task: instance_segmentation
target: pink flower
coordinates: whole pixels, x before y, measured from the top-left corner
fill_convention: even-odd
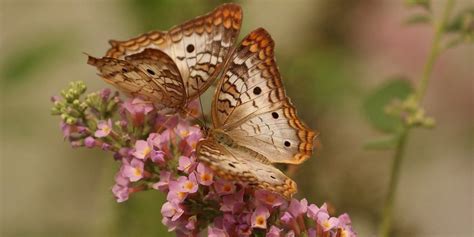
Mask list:
[[[100,92],[100,96],[104,101],[108,100],[109,97],[111,93],[111,90],[108,88],[104,89],[103,88]]]
[[[252,228],[257,228],[266,229],[267,227],[267,219],[270,215],[270,214],[267,208],[263,206],[260,206],[256,208],[251,217],[251,224]]]
[[[163,216],[171,219],[171,221],[175,221],[179,218],[181,217],[184,212],[184,211],[177,203],[171,202],[168,202],[164,203],[161,209],[161,212]]]
[[[194,157],[180,156],[179,159],[179,163],[178,170],[182,171],[188,174],[192,172],[193,172],[197,165],[196,160],[195,162],[196,158]]]
[[[169,190],[168,186],[170,181],[171,173],[168,171],[161,171],[160,173],[160,177],[158,182],[152,185],[153,188],[159,190],[163,192],[165,192]]]
[[[121,186],[116,184],[112,187],[112,191],[114,195],[116,198],[117,202],[123,202],[127,200],[128,200],[129,196],[129,188],[125,186]]]
[[[266,237],[280,237],[280,233],[283,231],[281,229],[273,225],[272,225],[269,230],[266,234]]]
[[[163,217],[162,220],[162,224],[168,227],[168,231],[171,232],[171,231],[175,231],[176,229],[180,223],[177,221],[172,221],[171,218]]]
[[[183,191],[182,188],[182,184],[183,180],[187,180],[187,178],[183,176],[182,176],[177,179],[179,180],[170,180],[169,183],[168,188],[169,186],[169,191],[167,195],[167,200],[171,202],[181,203],[179,202],[181,202],[187,197],[188,193]]]
[[[144,123],[145,117],[148,113],[152,111],[154,108],[151,102],[145,101],[139,98],[135,98],[132,100],[128,100],[123,103],[122,106],[124,109],[130,116],[132,120],[135,125],[140,125]]]
[[[64,122],[61,122],[60,126],[63,133],[64,138],[71,138],[71,135],[75,133],[79,133],[80,134],[84,133],[87,129],[87,128],[83,126],[71,125],[68,124]]]
[[[102,121],[104,120],[99,121],[98,125],[97,126],[98,130],[94,133],[95,137],[99,138],[108,136],[112,130],[112,122],[109,118],[107,121]]]
[[[226,211],[234,213],[239,212],[245,205],[244,201],[243,200],[244,193],[244,189],[239,190],[241,191],[227,195],[222,198],[222,203],[220,209],[222,211]]]
[[[309,228],[307,231],[308,237],[317,237],[317,233],[315,229],[313,228]]]
[[[156,129],[154,130],[158,131],[164,128],[165,129],[174,129],[178,124],[180,119],[179,116],[175,115],[166,115],[158,114],[157,118],[156,116],[155,125]]]
[[[227,237],[229,236],[227,232],[221,229],[214,227],[210,227],[212,226],[208,227],[208,237]]]
[[[309,205],[307,212],[307,216],[312,219],[316,221],[319,213],[327,213],[327,204],[325,203],[320,207],[322,208],[319,208],[314,204]]]
[[[307,209],[308,203],[306,199],[302,199],[301,201],[295,200],[297,199],[292,199],[289,206],[288,211],[294,216],[292,217],[297,217],[305,213],[306,213]]]
[[[111,145],[106,143],[102,143],[101,145],[101,149],[105,151],[111,150],[110,149]]]
[[[200,134],[200,128],[196,126],[192,126],[187,123],[188,122],[180,121],[177,125],[175,129],[176,134],[182,139],[184,139],[191,135],[196,133]]]
[[[181,139],[178,146],[180,151],[184,155],[190,155],[195,149],[198,142],[202,137],[201,131],[199,127],[194,126],[190,126],[189,124],[182,122],[180,122],[176,128],[175,131],[178,137]]]
[[[342,214],[338,217],[339,221],[339,225],[343,228],[347,228],[346,227],[351,225],[352,224],[350,216],[346,213]]]
[[[122,172],[118,172],[115,177],[115,182],[116,182],[112,189],[112,191],[117,200],[117,202],[122,202],[128,200],[129,196],[129,188],[128,186],[130,182],[128,178],[124,177],[122,174]]]
[[[339,225],[339,221],[338,219],[334,217],[330,217],[329,214],[325,213],[321,213],[318,215],[317,222],[317,223],[323,227],[323,231],[327,232],[328,231],[338,226]]]
[[[251,236],[252,234],[252,229],[250,225],[246,224],[241,224],[237,226],[237,232],[238,236]]]
[[[188,178],[184,176],[181,176],[178,180],[179,185],[180,185],[182,193],[183,192],[189,193],[193,193],[197,192],[198,188],[198,185],[196,177],[194,174],[190,174]]]
[[[188,218],[188,222],[186,223],[185,228],[189,230],[194,230],[196,227],[197,220],[197,216],[192,216]]]
[[[213,174],[212,170],[203,164],[201,163],[199,163],[197,167],[197,175],[199,184],[207,186],[211,185],[213,182]]]
[[[136,159],[132,159],[130,163],[126,162],[124,162],[122,166],[122,170],[123,176],[128,178],[131,182],[135,182],[143,178],[144,169],[144,165],[143,161]]]
[[[151,133],[148,137],[147,142],[156,149],[156,148],[160,150],[161,150],[169,145],[170,139],[170,134],[167,129],[166,131],[163,132],[159,134],[157,133]]]
[[[150,157],[153,162],[157,164],[162,165],[166,163],[165,157],[166,153],[162,151],[152,150],[150,154]]]
[[[217,193],[221,195],[231,194],[235,192],[236,188],[234,183],[233,182],[221,179],[219,179],[214,182],[214,186],[216,190]]]
[[[88,148],[93,148],[95,145],[95,139],[93,137],[89,136],[85,138],[84,141],[84,145]]]
[[[341,232],[340,237],[355,237],[356,235],[350,228],[348,229],[342,229]]]
[[[147,141],[141,140],[137,140],[135,144],[135,149],[133,153],[132,152],[133,156],[139,159],[145,159],[148,157],[152,150],[150,146]]]
[[[255,191],[255,196],[258,202],[261,203],[270,207],[274,207],[281,206],[284,202],[285,201],[284,198],[280,195],[279,194],[268,191],[261,189]]]
[[[198,99],[196,99],[188,103],[188,107],[187,111],[189,114],[189,116],[198,117],[200,114],[200,108],[201,106]]]
[[[289,212],[284,212],[284,213],[280,218],[281,221],[286,224],[289,225],[291,224],[294,218],[293,217]]]

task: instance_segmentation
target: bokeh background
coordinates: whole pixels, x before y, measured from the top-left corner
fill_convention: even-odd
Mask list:
[[[105,54],[108,39],[126,39],[149,30],[166,28],[209,11],[221,3],[217,1],[77,0],[3,0],[0,5],[1,103],[1,236],[170,236],[161,224],[160,206],[164,197],[157,192],[141,192],[122,204],[116,203],[110,191],[117,166],[108,153],[83,149],[73,150],[68,143],[63,141],[58,118],[50,116],[50,96],[56,94],[72,80],[84,80],[92,91],[109,86],[96,76],[94,68],[87,65],[84,52],[98,56]],[[239,1],[245,11],[241,38],[256,27],[266,27],[276,42],[277,59],[287,91],[304,121],[321,132],[322,150],[303,165],[295,176],[300,188],[298,196],[318,204],[329,202],[336,213],[349,212],[359,236],[375,236],[383,204],[393,152],[368,150],[364,148],[368,141],[385,135],[370,124],[373,120],[367,100],[374,95],[374,90],[386,86],[390,78],[403,78],[408,82],[419,79],[432,40],[432,28],[428,26],[408,26],[402,23],[412,13],[401,0]],[[395,208],[394,236],[473,236],[473,216],[474,68],[474,49],[472,44],[445,51],[436,64],[424,103],[427,113],[437,119],[437,127],[431,130],[419,129],[414,131],[408,142]],[[433,0],[434,11],[437,15],[445,0]],[[468,0],[457,0],[456,10],[470,4]],[[211,95],[204,95],[205,107],[208,111]]]

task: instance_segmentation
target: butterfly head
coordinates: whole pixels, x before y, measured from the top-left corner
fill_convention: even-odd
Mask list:
[[[209,137],[210,135],[210,128],[206,126],[201,126],[201,132],[203,135],[203,137]]]

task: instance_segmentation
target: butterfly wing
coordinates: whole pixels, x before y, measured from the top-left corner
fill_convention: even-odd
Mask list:
[[[221,145],[211,140],[203,140],[198,143],[196,151],[199,160],[215,171],[217,175],[225,179],[245,182],[250,185],[270,191],[279,193],[289,199],[297,190],[296,183],[285,175],[279,170],[271,165],[262,163],[256,161],[255,156],[258,154],[226,146]]]
[[[243,40],[229,60],[227,67],[224,71],[224,77],[217,86],[212,108],[213,127],[224,130],[238,145],[246,147],[259,153],[268,158],[271,162],[280,163],[298,164],[309,158],[312,153],[314,140],[316,133],[312,131],[297,117],[295,109],[286,95],[274,57],[274,43],[271,37],[264,29],[260,28],[252,32]]]
[[[236,40],[240,31],[242,16],[242,10],[237,4],[223,4],[211,12],[203,16],[194,19],[174,27],[167,32],[153,31],[131,39],[126,41],[110,41],[111,46],[106,55],[107,57],[122,58],[128,55],[140,52],[147,48],[153,48],[160,49],[171,57],[176,64],[184,81],[188,97],[188,101],[193,99],[200,95],[211,85],[225,63]]]
[[[101,75],[105,81],[113,85],[122,91],[132,96],[136,96],[143,97],[165,108],[178,108],[186,102],[186,94],[183,81],[180,75],[177,67],[169,56],[159,50],[153,49],[147,49],[140,53],[128,56],[125,60],[107,57],[99,58],[95,58],[89,55],[88,64],[97,67]]]

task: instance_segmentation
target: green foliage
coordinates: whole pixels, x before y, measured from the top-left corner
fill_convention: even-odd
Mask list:
[[[447,24],[446,28],[446,32],[456,32],[466,30],[473,30],[474,25],[474,8],[466,8],[468,9],[464,9],[460,12]]]
[[[395,78],[388,81],[372,92],[366,99],[363,106],[364,111],[370,123],[377,129],[383,132],[390,133],[396,132],[403,126],[402,121],[400,118],[393,117],[387,114],[385,110],[386,106],[394,100],[401,100],[405,99],[408,95],[412,93],[413,89],[411,85],[407,80],[400,78]]]
[[[474,6],[463,10],[458,14],[447,24],[445,29],[446,33],[454,34],[454,36],[451,40],[446,43],[445,48],[451,48],[456,46],[462,43],[474,43]]]
[[[25,81],[33,74],[39,70],[43,70],[54,62],[54,58],[60,56],[67,48],[69,41],[67,40],[55,38],[43,41],[41,43],[35,44],[28,48],[22,48],[15,51],[10,55],[4,55],[9,60],[4,60],[4,64],[2,66],[1,78],[3,83],[7,86]]]

